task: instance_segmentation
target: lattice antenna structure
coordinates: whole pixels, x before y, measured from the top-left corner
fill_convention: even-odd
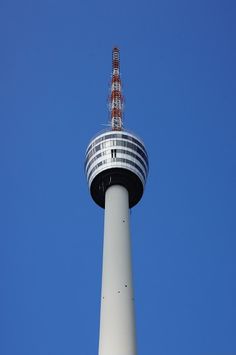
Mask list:
[[[118,47],[114,47],[112,51],[112,77],[110,90],[109,101],[110,116],[111,122],[111,126],[113,131],[121,131],[123,128],[123,123],[122,119],[123,115],[123,102],[122,89],[120,75],[120,55]]]

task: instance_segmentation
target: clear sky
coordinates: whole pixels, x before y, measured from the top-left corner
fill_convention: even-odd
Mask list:
[[[104,127],[108,120],[107,105],[108,86],[111,70],[111,50],[114,45],[120,46],[122,79],[126,100],[124,125],[144,138],[150,159],[150,173],[144,197],[139,205],[132,210],[132,235],[138,345],[140,355],[236,355],[236,225],[235,221],[236,203],[236,39],[236,2],[225,0],[182,0],[112,1],[50,0],[30,1],[2,0],[0,4],[0,34],[1,38],[0,73],[0,180],[1,184],[0,213],[0,355],[97,355],[100,299],[103,223],[103,210],[96,206],[90,198],[83,170],[84,154],[90,138]]]

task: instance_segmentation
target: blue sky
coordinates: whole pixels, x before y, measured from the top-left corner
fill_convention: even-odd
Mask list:
[[[111,69],[111,49],[117,44],[121,51],[121,66],[124,94],[126,98],[124,125],[142,137],[149,153],[150,173],[144,197],[139,205],[132,210],[132,237],[138,345],[140,355],[236,355],[236,262],[235,258],[236,238],[235,212],[236,208],[236,112],[235,103],[236,81],[236,26],[235,22],[236,6],[235,1],[201,0],[119,1],[20,1],[2,0],[0,6],[1,66],[0,95],[1,207],[0,240],[0,308],[0,355],[92,355],[97,354],[100,298],[103,222],[103,210],[96,206],[90,198],[83,170],[84,154],[90,138],[104,127],[108,119],[106,102]]]

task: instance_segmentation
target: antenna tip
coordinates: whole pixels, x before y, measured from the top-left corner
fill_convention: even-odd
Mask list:
[[[119,57],[119,54],[120,52],[118,47],[113,47],[112,53],[113,57]]]

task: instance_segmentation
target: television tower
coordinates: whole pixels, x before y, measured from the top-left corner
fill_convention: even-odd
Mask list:
[[[119,49],[115,47],[112,52],[112,76],[109,101],[110,111],[111,129],[96,136],[89,144],[86,152],[85,169],[90,192],[93,199],[99,206],[105,209],[103,255],[103,263],[100,320],[99,355],[136,355],[134,298],[132,281],[129,210],[138,203],[143,194],[148,172],[148,156],[143,142],[134,134],[124,130],[122,121],[123,105],[123,99],[121,87],[120,70]]]

